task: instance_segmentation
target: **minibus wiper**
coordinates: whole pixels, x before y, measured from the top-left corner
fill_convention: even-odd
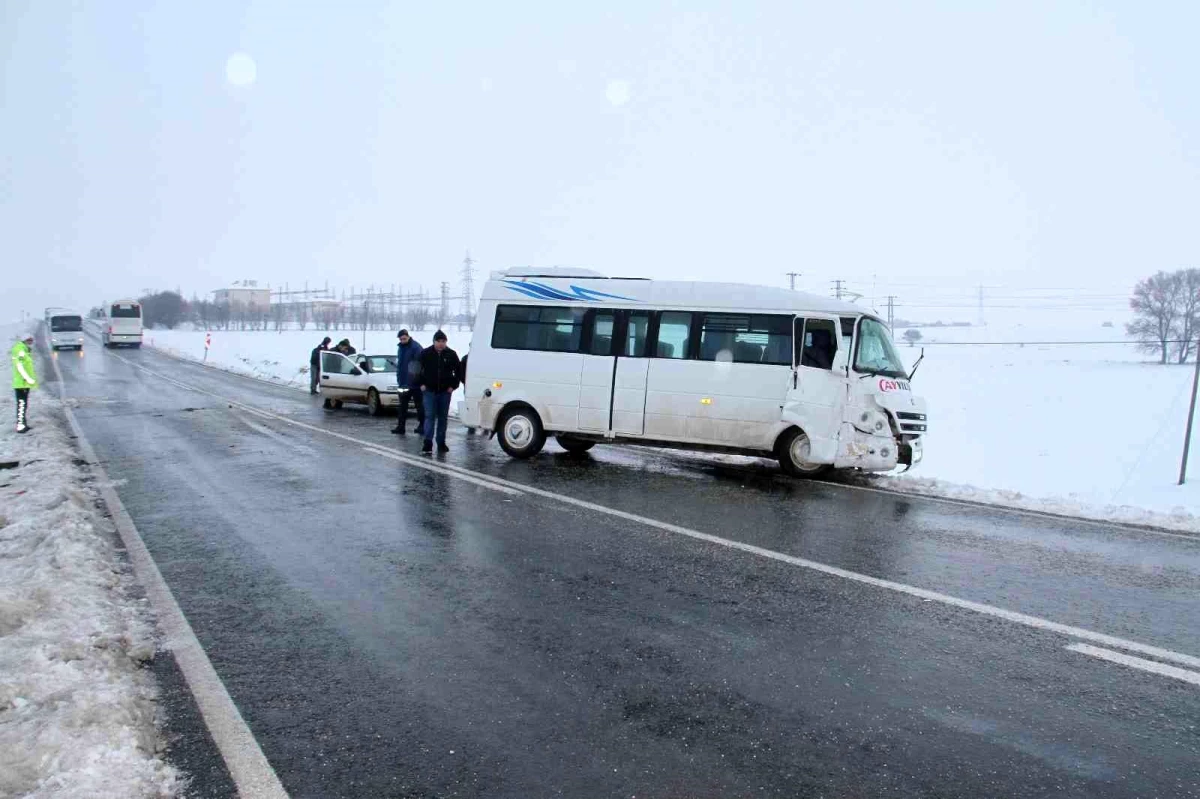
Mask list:
[[[908,374],[907,379],[911,381],[916,372],[924,358],[925,357],[924,348],[922,348],[921,353],[918,359],[910,373]]]

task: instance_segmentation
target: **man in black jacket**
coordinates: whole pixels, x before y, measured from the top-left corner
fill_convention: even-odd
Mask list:
[[[310,356],[310,394],[318,394],[321,353],[328,350],[328,346],[331,342],[331,337],[325,337],[322,341],[320,345],[313,349]]]
[[[445,453],[449,451],[445,440],[451,396],[459,384],[460,361],[454,350],[447,347],[447,335],[439,329],[434,335],[433,344],[421,352],[420,388],[422,392],[425,408],[424,440],[422,454],[432,453],[435,428],[438,452]]]

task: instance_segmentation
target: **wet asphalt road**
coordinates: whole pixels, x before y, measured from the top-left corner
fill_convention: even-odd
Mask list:
[[[835,797],[1200,796],[1200,687],[1067,651],[1074,639],[708,543],[529,493],[513,495],[369,453],[361,445],[229,407],[229,400],[415,455],[420,443],[389,435],[394,419],[373,420],[361,409],[326,412],[307,394],[180,363],[149,351],[104,352],[92,340],[83,357],[61,352],[58,361],[80,422],[208,655],[287,790],[293,797]],[[690,455],[601,447],[579,460],[550,445],[533,462],[511,462],[495,443],[453,428],[449,464],[795,556],[1180,652],[1200,656],[1200,539],[988,510],[788,480],[768,464],[727,466]],[[167,691],[198,795],[230,795],[229,783],[182,690]],[[134,363],[209,393],[199,393],[136,368]]]

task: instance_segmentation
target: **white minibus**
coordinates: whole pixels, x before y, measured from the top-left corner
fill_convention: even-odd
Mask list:
[[[885,471],[921,461],[927,420],[925,402],[915,395],[888,328],[877,316],[852,304],[789,290],[738,284],[656,281],[633,278],[607,278],[590,270],[550,269],[513,269],[493,274],[482,292],[471,348],[465,398],[458,409],[463,424],[493,432],[508,455],[524,459],[539,452],[550,434],[569,452],[584,452],[596,443],[627,443],[719,451],[776,458],[788,474],[813,477],[833,467]]]
[[[82,350],[84,342],[83,323],[81,315],[67,309],[57,308],[47,308],[45,314],[45,324],[50,347],[52,351],[67,348]]]
[[[102,340],[103,345],[109,348],[121,345],[129,345],[139,349],[143,341],[142,309],[140,303],[131,299],[121,299],[105,305],[106,316],[103,321]]]

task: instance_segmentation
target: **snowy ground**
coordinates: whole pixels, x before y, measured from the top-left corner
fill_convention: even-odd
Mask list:
[[[135,598],[131,574],[117,556],[110,528],[95,509],[96,495],[68,437],[59,401],[40,389],[33,394],[30,421],[36,429],[20,437],[12,429],[14,410],[11,392],[2,405],[5,416],[0,441],[0,461],[20,461],[16,468],[0,470],[0,797],[170,797],[180,790],[179,775],[158,756],[161,742],[155,725],[157,692],[153,676],[145,666],[155,652],[153,622],[143,601]],[[39,362],[43,378],[48,365]]]
[[[930,403],[930,425],[925,461],[908,475],[871,482],[889,488],[1060,513],[1200,530],[1200,446],[1193,449],[1189,467],[1196,480],[1180,488],[1176,483],[1193,368],[1159,365],[1138,352],[1124,341],[1122,318],[1107,328],[1101,315],[1075,312],[1069,319],[1027,313],[1019,320],[995,320],[983,328],[922,328],[926,357],[912,384]],[[230,369],[306,387],[307,354],[324,332],[217,332],[208,361]],[[146,334],[155,345],[198,360],[203,354],[203,332],[156,331]],[[392,352],[396,335],[392,331],[367,333],[369,351]],[[470,333],[450,330],[450,344],[462,354],[469,348]],[[998,346],[993,343],[1042,341],[1092,342],[1087,344]],[[911,366],[920,350],[901,344],[901,353]],[[357,348],[363,341],[359,333],[329,333],[336,341],[348,334]],[[415,336],[426,345],[433,331],[421,331]]]

